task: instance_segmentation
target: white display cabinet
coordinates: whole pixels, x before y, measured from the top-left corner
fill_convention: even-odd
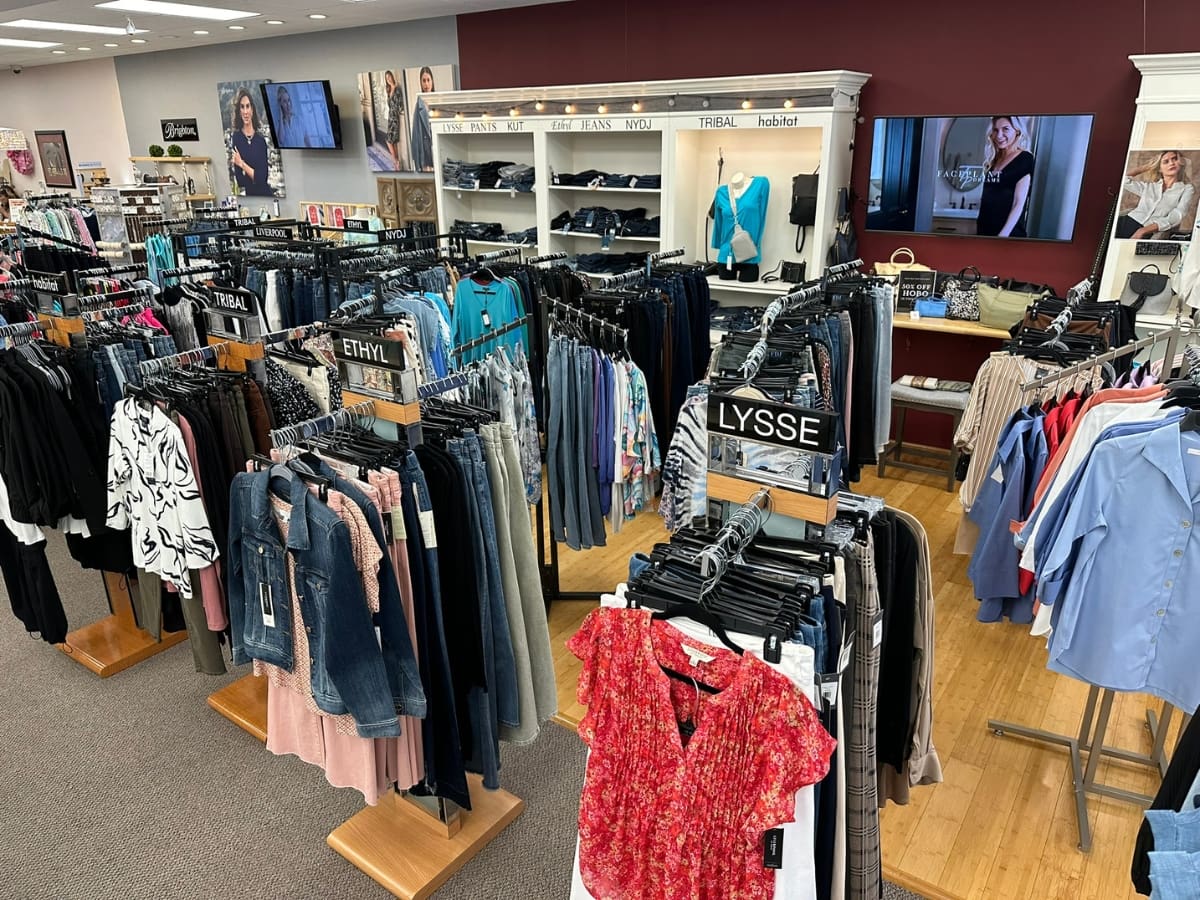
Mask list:
[[[1133,55],[1131,61],[1141,74],[1141,83],[1128,150],[1200,150],[1200,53]],[[1137,241],[1117,238],[1111,236],[1097,298],[1104,300],[1116,299],[1122,293],[1128,273],[1149,264],[1157,264],[1162,272],[1178,272],[1184,257],[1137,254]],[[1153,330],[1174,324],[1178,310],[1177,300],[1169,313],[1162,316],[1138,315],[1139,330]],[[1122,171],[1113,173],[1112,183],[1119,192],[1126,160],[1122,159]],[[1200,191],[1200,172],[1192,171],[1191,178]],[[1184,252],[1200,252],[1188,244],[1180,244]],[[1200,229],[1194,227],[1191,244],[1195,244]]]
[[[455,220],[500,222],[507,234],[534,227],[537,223],[536,197],[533,193],[497,188],[493,185],[481,185],[474,190],[443,182],[441,162],[447,159],[476,163],[499,160],[531,165],[535,163],[534,137],[533,133],[485,133],[446,134],[435,140],[438,153],[435,176],[439,199],[439,231],[445,233]],[[506,240],[467,240],[471,252],[484,252],[512,245]]]
[[[434,93],[425,98],[431,110],[441,198],[440,229],[445,232],[456,218],[502,222],[507,233],[538,224],[537,253],[650,252],[683,248],[686,260],[717,259],[706,237],[707,214],[718,186],[717,160],[724,157],[723,184],[736,172],[768,178],[771,187],[759,269],[764,275],[784,261],[806,261],[810,277],[820,274],[834,233],[838,190],[849,185],[859,94],[869,74],[841,70],[794,74]],[[441,163],[447,159],[532,161],[536,171],[536,188],[528,195],[511,197],[508,191],[472,193],[441,185]],[[606,249],[601,236],[550,229],[554,217],[596,205],[618,210],[644,206],[647,217],[661,217],[659,237],[617,235]],[[806,228],[803,249],[796,252],[797,228],[789,222],[793,175],[820,174],[815,225]],[[553,173],[577,173],[592,169],[610,173],[661,176],[661,187],[594,188],[553,184]],[[743,283],[712,278],[712,292],[721,303],[758,304],[787,289],[781,282]]]

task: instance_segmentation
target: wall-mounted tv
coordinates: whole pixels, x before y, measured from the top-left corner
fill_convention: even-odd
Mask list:
[[[329,81],[302,81],[298,82],[267,82],[260,86],[274,142],[278,149],[340,149],[342,145],[340,118],[333,100]]]
[[[927,117],[878,117],[874,124],[866,227],[871,230],[1061,241],[1072,240],[1093,121],[1092,115],[1003,115],[987,116]]]

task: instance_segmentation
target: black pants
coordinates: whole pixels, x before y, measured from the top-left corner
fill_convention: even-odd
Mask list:
[[[1116,220],[1115,237],[1123,239],[1128,239],[1133,238],[1134,233],[1145,225],[1128,215],[1122,215]]]
[[[31,634],[38,632],[47,643],[62,643],[67,633],[67,618],[46,557],[44,541],[33,546],[20,543],[7,528],[0,526],[0,567],[14,614]]]

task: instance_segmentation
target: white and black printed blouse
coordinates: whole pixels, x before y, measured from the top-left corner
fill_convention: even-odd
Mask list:
[[[267,391],[274,415],[277,427],[296,424],[322,415],[322,411],[312,396],[300,381],[282,365],[268,358],[266,362],[267,382]],[[319,364],[314,359],[314,366]]]
[[[191,598],[191,570],[203,569],[220,556],[210,526],[181,431],[160,408],[141,406],[136,400],[126,399],[117,404],[113,414],[108,458],[107,523],[113,529],[131,528],[134,562],[139,568],[153,572],[176,586],[183,598]]]

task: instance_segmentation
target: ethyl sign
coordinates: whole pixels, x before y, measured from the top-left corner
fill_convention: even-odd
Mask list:
[[[708,403],[708,428],[710,432],[744,440],[813,453],[831,455],[836,452],[836,417],[830,413],[779,403],[719,393],[710,393]]]
[[[160,120],[163,139],[167,141],[195,142],[199,140],[197,119],[192,118],[184,119],[164,119]]]

